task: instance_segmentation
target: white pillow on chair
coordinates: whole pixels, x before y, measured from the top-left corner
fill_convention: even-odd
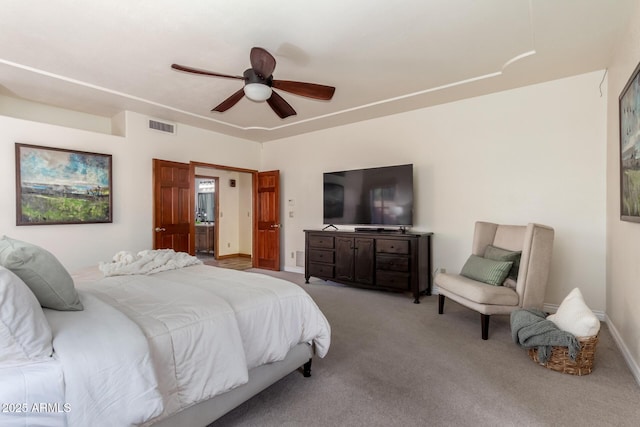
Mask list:
[[[559,329],[569,332],[577,337],[587,337],[597,335],[600,328],[600,321],[586,304],[580,291],[579,288],[574,288],[565,298],[558,308],[556,313],[548,316],[547,319],[553,321]]]

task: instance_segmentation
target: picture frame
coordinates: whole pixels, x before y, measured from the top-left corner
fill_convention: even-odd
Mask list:
[[[619,107],[620,155],[620,219],[623,221],[636,222],[640,223],[640,65],[639,63],[619,96]]]
[[[112,155],[25,144],[15,143],[16,171],[16,226],[31,225],[112,223],[113,206],[112,181]]]

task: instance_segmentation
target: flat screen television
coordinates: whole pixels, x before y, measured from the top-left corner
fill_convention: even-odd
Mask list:
[[[401,165],[323,173],[323,191],[324,201],[323,218],[324,224],[341,225],[392,226],[413,226],[413,164]]]

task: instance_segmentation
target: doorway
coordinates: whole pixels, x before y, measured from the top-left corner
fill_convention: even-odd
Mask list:
[[[215,259],[215,255],[218,251],[216,247],[219,240],[216,225],[218,221],[219,197],[219,177],[215,176],[195,175],[195,255],[204,262],[208,262]]]
[[[194,187],[198,188],[194,193],[195,212],[201,219],[195,223],[195,255],[208,264],[222,266],[229,268],[244,269],[252,266],[253,247],[254,193],[254,171],[215,165],[192,162],[191,166],[194,176]],[[198,242],[198,235],[203,236],[206,232],[213,236],[213,246],[212,250],[202,248],[203,237]],[[213,197],[202,194],[199,188],[202,182],[205,186],[213,184]],[[206,205],[212,197],[213,208]]]
[[[249,259],[253,267],[269,269],[278,271],[280,267],[280,233],[279,170],[260,172],[253,170],[196,162],[187,164],[154,159],[154,249],[168,248],[196,255],[196,221],[197,207],[196,176],[218,180],[216,187],[217,201],[214,202],[214,232],[213,256],[216,261],[232,257],[244,257]],[[222,197],[228,191],[232,196],[228,201]],[[165,219],[178,220],[178,224],[166,223]]]

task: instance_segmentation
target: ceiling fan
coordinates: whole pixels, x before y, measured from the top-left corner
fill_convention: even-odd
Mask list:
[[[259,47],[252,47],[250,54],[251,68],[244,71],[243,76],[235,76],[198,69],[177,64],[171,64],[172,68],[181,71],[210,76],[243,80],[244,86],[210,111],[223,112],[231,108],[245,96],[253,101],[260,102],[266,101],[276,114],[283,119],[292,115],[296,115],[296,111],[278,94],[272,88],[278,89],[298,95],[319,100],[330,100],[335,92],[335,87],[327,86],[313,83],[309,83],[286,80],[274,80],[272,74],[275,68],[276,62],[274,57],[264,49]]]

